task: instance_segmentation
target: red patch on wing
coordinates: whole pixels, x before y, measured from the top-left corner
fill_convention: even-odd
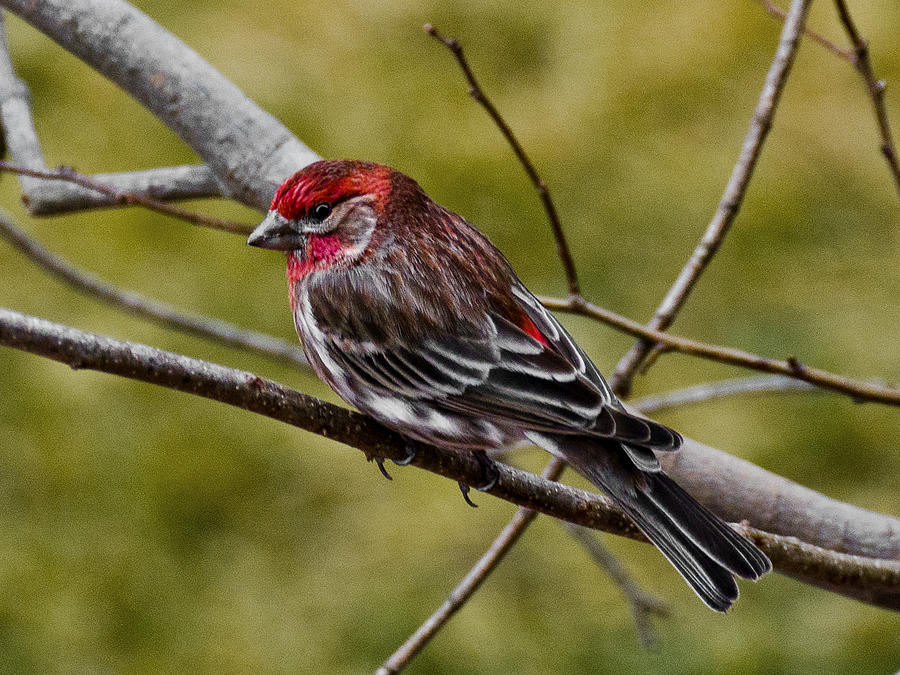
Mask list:
[[[289,252],[287,256],[287,277],[290,283],[298,281],[317,269],[328,266],[340,258],[342,253],[342,246],[336,235],[324,235],[310,234],[307,238],[306,250],[302,256],[296,251]]]
[[[545,336],[540,331],[532,320],[527,315],[523,314],[520,319],[519,326],[523,331],[546,347],[550,346],[549,342]]]

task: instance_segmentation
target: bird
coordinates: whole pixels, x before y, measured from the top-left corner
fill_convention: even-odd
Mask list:
[[[684,440],[677,431],[627,411],[584,350],[519,279],[508,260],[473,224],[432,200],[414,179],[385,165],[355,160],[320,160],[305,166],[279,185],[266,216],[249,237],[248,245],[286,252],[289,299],[296,331],[313,370],[345,401],[411,441],[474,452],[477,457],[523,444],[533,444],[564,460],[613,500],[672,564],[707,607],[724,613],[739,596],[735,575],[755,581],[772,569],[768,556],[699,503],[664,473],[656,454],[677,451]]]

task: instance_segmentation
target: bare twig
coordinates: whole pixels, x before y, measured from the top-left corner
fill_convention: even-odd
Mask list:
[[[213,318],[180,311],[168,305],[134,292],[126,291],[76,267],[50,251],[15,225],[9,215],[0,210],[0,236],[39,267],[58,279],[93,298],[107,303],[129,314],[147,319],[164,327],[264,356],[283,363],[286,359],[302,367],[308,367],[303,351],[298,347],[268,335],[240,328],[232,324]]]
[[[867,41],[860,36],[843,0],[836,0],[836,8],[841,21],[853,45],[853,50],[842,48],[823,36],[808,29],[804,31],[807,36],[833,53],[851,62],[864,79],[873,104],[876,120],[882,140],[881,151],[885,158],[898,190],[900,192],[900,169],[884,102],[885,82],[876,78],[871,62]],[[788,14],[769,0],[757,0],[770,15],[784,19]]]
[[[646,414],[676,407],[744,394],[757,393],[822,391],[813,385],[806,382],[779,375],[744,377],[706,383],[642,398],[632,403],[633,407]]]
[[[516,156],[536,188],[543,204],[557,245],[557,250],[567,278],[569,294],[571,299],[583,300],[575,266],[555,207],[546,184],[540,176],[508,124],[481,88],[464,55],[463,49],[456,39],[445,37],[429,24],[425,24],[424,30],[448,48],[456,59],[468,83],[470,96],[483,106],[513,149]],[[477,589],[484,578],[502,558],[493,552],[500,546],[504,552],[518,540],[519,534],[537,514],[522,510],[511,520],[485,555],[469,573],[444,604],[427,622],[396,651],[379,672],[398,672],[422,648]],[[631,600],[639,637],[645,645],[652,639],[652,630],[636,600],[637,596],[631,589],[636,588],[613,557],[608,554],[602,561],[614,582],[622,584],[623,593]],[[565,466],[561,460],[555,458],[547,467],[553,470]]]
[[[526,508],[520,508],[479,560],[451,592],[443,603],[384,663],[377,672],[378,675],[387,675],[401,672],[409,663],[431,640],[437,633],[471,597],[517,542],[537,515],[537,511]],[[555,458],[543,469],[542,477],[549,481],[556,481],[567,465],[563,460]]]
[[[408,459],[407,443],[403,437],[363,415],[324,402],[250,373],[137,344],[100,336],[5,309],[0,309],[0,344],[65,363],[74,368],[106,372],[208,398],[269,417],[358,448],[370,458],[377,457],[402,461]],[[768,554],[779,571],[815,585],[883,607],[900,608],[900,561],[875,559],[843,554],[742,526],[741,531],[751,537]],[[497,484],[487,492],[500,498],[564,520],[640,540],[644,537],[610,500],[497,463]],[[483,481],[483,465],[472,453],[421,445],[411,464],[465,484],[477,485]],[[893,530],[880,538],[900,538],[900,522],[895,522]],[[844,523],[842,538],[847,539],[847,529],[860,526],[858,522]]]
[[[31,181],[30,191],[25,191],[23,199],[30,215],[44,216],[95,208],[122,206],[117,194],[143,195],[159,202],[166,202],[197,198],[223,197],[223,193],[217,179],[206,165],[182,165],[137,171],[102,174],[94,174],[87,177],[91,182],[111,188],[111,193],[102,194],[77,184],[53,180]]]
[[[479,85],[466,59],[460,44],[456,39],[446,37],[430,24],[425,24],[424,30],[449,49],[456,59],[469,85],[468,91],[474,100],[484,107],[509,144],[537,190],[552,228],[559,256],[567,279],[569,294],[573,297],[581,297],[580,286],[573,258],[569,249],[561,223],[547,187],[509,126]]]
[[[835,0],[838,15],[853,46],[853,55],[852,62],[863,78],[865,82],[871,98],[882,141],[880,150],[887,162],[899,194],[900,192],[900,168],[884,101],[885,82],[875,76],[869,53],[869,47],[867,41],[861,37],[850,15],[844,0]]]
[[[120,192],[111,186],[100,183],[70,167],[61,166],[54,170],[39,170],[22,167],[0,160],[0,170],[39,179],[67,181],[93,191],[120,205],[138,205],[153,211],[181,219],[189,223],[227,232],[245,235],[252,231],[252,226],[225,220],[189,211],[143,194]]]
[[[594,532],[590,529],[564,522],[563,524],[569,533],[584,546],[594,560],[602,567],[621,590],[630,606],[639,640],[645,648],[652,648],[657,643],[657,635],[651,620],[651,616],[668,617],[670,613],[668,606],[661,600],[641,589],[619,562],[600,541]]]
[[[738,158],[717,209],[701,240],[662,301],[648,325],[651,329],[664,331],[669,327],[693,288],[719,248],[738,212],[773,119],[776,108],[791,68],[804,26],[810,0],[794,0],[784,25],[777,50],[755,109]],[[616,392],[624,396],[630,392],[632,378],[654,344],[641,339],[618,363],[611,378],[611,384]]]
[[[839,46],[823,35],[804,27],[803,33],[812,40],[839,57],[852,62],[853,58],[852,52]],[[771,16],[784,20],[787,16],[787,12],[769,0],[756,0],[765,10]]]
[[[863,381],[806,366],[793,357],[783,360],[772,359],[740,350],[701,342],[651,329],[637,322],[586,301],[540,297],[541,302],[549,309],[568,312],[588,317],[614,327],[621,331],[652,343],[660,343],[667,351],[674,351],[752,370],[783,375],[850,396],[857,402],[877,402],[900,407],[900,389],[869,381]]]

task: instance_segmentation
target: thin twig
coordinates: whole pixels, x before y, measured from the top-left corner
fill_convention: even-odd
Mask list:
[[[661,600],[641,589],[620,563],[601,542],[592,530],[571,523],[563,522],[565,528],[589,553],[596,563],[603,568],[623,593],[631,609],[637,634],[642,646],[649,649],[657,644],[657,634],[651,620],[652,616],[667,617],[671,614],[668,606]]]
[[[456,59],[469,85],[468,91],[474,100],[483,106],[508,142],[537,190],[552,228],[559,256],[565,272],[570,296],[581,297],[580,286],[575,265],[561,223],[547,187],[509,126],[499,112],[485,94],[478,83],[466,59],[460,44],[456,39],[446,37],[430,24],[425,24],[424,30],[450,50]]]
[[[14,224],[10,216],[0,208],[0,236],[40,268],[56,278],[93,298],[104,302],[129,314],[147,319],[165,327],[231,347],[251,352],[283,363],[287,360],[308,369],[308,363],[302,350],[298,347],[269,335],[240,328],[227,322],[178,310],[166,304],[134,292],[124,290],[96,276],[78,268],[49,250]]]
[[[406,439],[365,416],[310,397],[253,374],[142,345],[93,334],[0,308],[0,344],[67,364],[74,369],[90,369],[130,378],[218,401],[260,414],[360,449],[369,458],[378,457],[401,461],[409,459]],[[900,608],[900,561],[869,558],[822,549],[786,536],[772,535],[749,527],[734,526],[767,553],[779,571],[809,583],[883,607]],[[497,482],[487,493],[564,520],[645,541],[639,531],[609,499],[541,478],[505,464],[496,463]],[[475,486],[483,481],[484,465],[470,452],[420,445],[411,465]]]
[[[645,414],[667,409],[738,395],[757,393],[822,391],[810,383],[780,375],[743,377],[701,384],[664,393],[645,397],[633,402],[632,406]]]
[[[871,98],[882,141],[880,150],[887,162],[899,194],[900,192],[900,168],[884,101],[885,82],[876,78],[870,57],[868,42],[861,37],[850,15],[844,0],[835,0],[837,11],[841,21],[853,46],[853,55],[852,62],[863,78],[865,82]]]
[[[399,672],[433,637],[471,596],[516,542],[538,513],[528,509],[520,509],[501,532],[490,547],[437,611],[384,663],[379,673]],[[467,81],[469,95],[484,108],[507,141],[538,193],[552,230],[558,253],[567,281],[570,298],[582,298],[576,268],[556,209],[548,188],[510,127],[482,89],[469,65],[459,41],[446,37],[430,24],[425,24],[424,30],[451,51]],[[562,459],[554,458],[544,470],[544,475],[555,481],[567,465]]]
[[[216,198],[225,196],[214,174],[207,165],[182,165],[143,170],[89,175],[89,179],[95,183],[111,187],[117,194],[140,194],[162,202],[168,202],[200,198]],[[80,186],[59,181],[31,180],[27,186],[23,185],[23,200],[30,215],[45,216],[89,209],[111,207],[121,205],[114,198]]]
[[[390,675],[401,672],[409,663],[431,640],[437,633],[470,598],[516,543],[539,513],[531,509],[521,507],[478,561],[451,592],[443,603],[384,663],[377,671],[377,675]],[[556,481],[567,465],[563,460],[555,458],[543,469],[542,477],[550,481]]]
[[[804,27],[803,33],[812,40],[839,57],[851,62],[853,61],[853,55],[851,51],[841,47],[823,35]],[[756,0],[766,11],[770,15],[783,20],[787,17],[787,12],[769,0]]]
[[[245,235],[250,233],[252,226],[225,220],[189,211],[142,194],[121,192],[111,186],[100,183],[70,167],[61,166],[54,170],[40,170],[17,166],[8,162],[0,160],[0,171],[42,179],[67,181],[97,192],[120,205],[138,205],[153,211],[181,219],[192,224],[232,233]]]
[[[752,370],[783,375],[850,396],[857,402],[876,402],[900,407],[900,389],[870,381],[859,380],[807,366],[793,357],[782,360],[773,359],[736,349],[701,342],[651,329],[638,322],[588,302],[557,298],[539,297],[540,301],[549,309],[585,316],[611,326],[625,333],[652,343],[660,343],[668,351],[674,351]]]
[[[804,26],[810,0],[794,0],[784,25],[776,53],[767,75],[739,155],[716,211],[699,243],[662,301],[648,325],[651,329],[664,331],[669,327],[702,274],[721,245],[739,210],[773,119],[776,108],[789,74]],[[624,397],[629,393],[633,376],[654,344],[642,339],[619,361],[610,380],[615,391]]]

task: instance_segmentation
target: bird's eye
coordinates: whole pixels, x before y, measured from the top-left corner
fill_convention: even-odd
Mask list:
[[[325,203],[320,203],[314,207],[312,211],[312,215],[314,219],[320,222],[324,220],[331,214],[332,208],[329,204]]]

